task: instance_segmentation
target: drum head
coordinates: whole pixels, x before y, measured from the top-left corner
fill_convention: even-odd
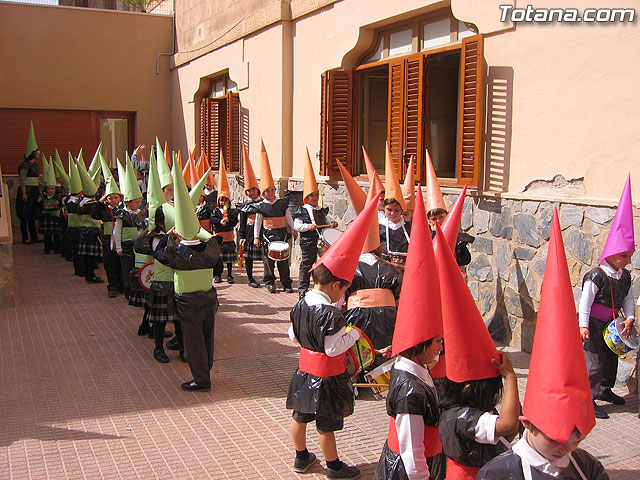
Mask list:
[[[150,290],[151,282],[153,281],[154,269],[154,265],[153,261],[145,263],[139,270],[138,275],[140,285],[146,290]]]
[[[622,323],[625,319],[619,315],[616,319],[615,324],[616,330],[620,338],[625,345],[630,348],[635,350],[639,348],[640,344],[640,339],[637,334],[635,326],[632,326],[631,332],[631,336],[628,338],[624,337],[621,333],[623,329]]]
[[[324,241],[330,245],[331,245],[338,239],[342,232],[336,228],[328,227],[324,229],[323,230],[321,234]]]
[[[269,244],[269,249],[270,251],[279,252],[283,252],[289,249],[289,245],[287,242],[281,241],[274,241]]]

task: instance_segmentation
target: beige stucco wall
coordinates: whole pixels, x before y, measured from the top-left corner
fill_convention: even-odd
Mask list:
[[[485,41],[485,57],[488,68],[507,67],[513,70],[512,111],[510,166],[508,172],[508,190],[515,193],[524,191],[530,182],[540,179],[549,180],[559,173],[568,179],[584,178],[584,188],[574,193],[584,198],[618,200],[628,172],[636,181],[632,183],[634,199],[640,199],[640,165],[636,157],[640,147],[640,92],[636,86],[640,77],[640,55],[637,48],[640,43],[640,25],[637,18],[634,23],[600,24],[578,24],[556,23],[545,24],[519,23],[514,30],[486,36]],[[640,14],[637,2],[627,0],[614,3],[616,8],[636,8],[636,15]],[[536,8],[557,8],[559,2],[543,1],[534,3]],[[576,1],[567,6],[582,9],[595,6],[587,1]],[[568,192],[557,192],[562,196]]]
[[[167,138],[171,136],[170,107],[170,78],[167,57],[160,57],[160,74],[156,76],[156,55],[160,52],[171,52],[172,18],[164,16],[66,7],[37,6],[0,2],[0,105],[9,108],[21,108],[137,111],[136,142],[150,144],[154,137]]]

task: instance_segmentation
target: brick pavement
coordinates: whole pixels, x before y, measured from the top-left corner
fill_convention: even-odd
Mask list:
[[[264,288],[256,290],[244,285],[245,276],[238,271],[236,285],[219,284],[221,307],[217,317],[215,363],[212,371],[213,391],[204,393],[181,392],[180,383],[191,378],[187,365],[179,361],[175,352],[167,352],[172,362],[162,365],[152,359],[153,340],[135,335],[143,310],[127,306],[123,298],[107,299],[105,285],[89,285],[72,274],[72,266],[58,256],[42,255],[42,245],[25,246],[17,243],[14,247],[15,264],[16,308],[0,310],[0,419],[0,479],[156,479],[268,479],[325,478],[318,464],[303,478],[290,470],[293,458],[288,429],[290,414],[284,407],[288,383],[297,361],[297,353],[287,338],[288,312],[298,296],[294,294],[269,294]],[[627,407],[605,407],[613,417],[607,421],[600,421],[583,445],[605,463],[613,480],[640,478],[640,448],[638,436],[637,402],[629,395]],[[345,420],[345,430],[337,435],[341,459],[361,467],[364,478],[371,478],[386,435],[387,418],[383,401],[376,400],[365,391],[357,401],[355,414]],[[527,372],[528,354],[512,352],[523,392]],[[309,437],[309,449],[320,454],[312,426]]]

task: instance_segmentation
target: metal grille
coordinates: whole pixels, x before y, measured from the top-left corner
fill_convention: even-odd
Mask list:
[[[0,0],[0,2],[30,4],[34,5],[61,6],[98,9],[146,13],[161,15],[173,15],[174,7],[174,0],[152,0],[148,2],[136,2],[139,3],[147,3],[146,7],[140,7],[122,0]]]

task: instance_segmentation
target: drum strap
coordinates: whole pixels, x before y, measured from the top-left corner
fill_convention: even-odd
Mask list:
[[[312,351],[301,347],[299,359],[299,370],[321,378],[326,378],[342,374],[346,371],[345,352],[337,356],[331,357],[321,352]]]
[[[616,308],[615,307],[613,291],[611,278],[610,278],[601,266],[597,267],[602,270],[606,277],[609,283],[611,299],[612,313],[612,318],[615,322],[616,315],[618,312]]]
[[[354,291],[349,297],[347,301],[347,309],[357,308],[390,307],[395,307],[396,305],[395,297],[390,289],[377,288],[365,289]]]

